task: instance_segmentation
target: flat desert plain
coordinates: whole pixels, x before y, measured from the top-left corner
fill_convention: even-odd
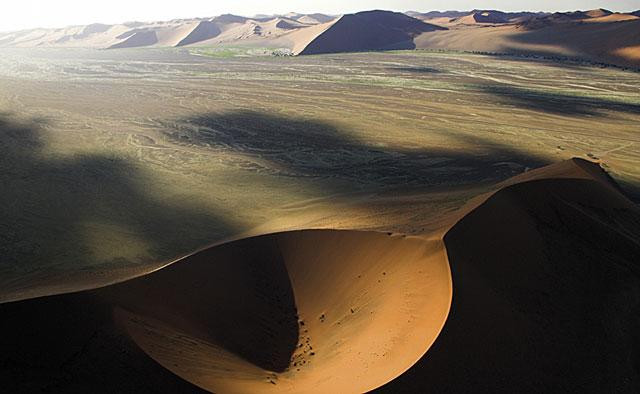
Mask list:
[[[145,391],[245,393],[405,392],[531,392],[567,390],[634,392],[640,385],[638,369],[640,214],[640,73],[573,63],[445,52],[407,51],[287,57],[260,56],[237,49],[207,51],[186,48],[92,49],[0,49],[0,301],[2,349],[0,383],[11,391]]]

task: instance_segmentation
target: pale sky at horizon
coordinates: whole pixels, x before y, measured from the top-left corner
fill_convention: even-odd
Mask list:
[[[402,11],[414,10],[423,12],[437,10],[499,9],[505,11],[562,11],[604,8],[614,11],[627,12],[640,9],[640,0],[562,0],[486,0],[482,1],[466,0],[361,0],[321,0],[301,2],[297,0],[276,0],[267,2],[255,0],[240,0],[230,1],[194,0],[164,1],[103,0],[99,1],[81,0],[10,0],[9,4],[4,4],[0,16],[0,31],[9,31],[40,27],[59,27],[97,23],[115,24],[130,21],[159,21],[177,18],[208,17],[228,13],[247,16],[259,14],[282,14],[292,11],[304,13],[318,12],[332,14],[340,14],[375,9]]]

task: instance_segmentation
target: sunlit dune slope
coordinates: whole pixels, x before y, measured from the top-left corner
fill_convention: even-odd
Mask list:
[[[336,392],[365,392],[389,381],[407,369],[424,354],[439,332],[447,315],[451,295],[448,264],[441,242],[383,234],[342,231],[302,231],[247,239],[209,250],[151,275],[108,289],[122,310],[118,315],[136,342],[159,363],[185,379],[211,391],[225,393],[268,392],[315,393]]]

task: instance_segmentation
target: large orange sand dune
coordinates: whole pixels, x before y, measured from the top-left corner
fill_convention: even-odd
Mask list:
[[[498,186],[497,191],[477,198],[451,216],[440,230],[415,236],[357,231],[309,230],[264,235],[212,247],[155,272],[105,288],[0,305],[1,323],[0,385],[9,392],[51,390],[58,392],[97,391],[197,391],[201,389],[222,393],[269,392],[313,393],[330,392],[358,393],[379,388],[380,392],[546,392],[550,391],[635,392],[640,386],[635,344],[640,343],[640,209],[622,195],[611,179],[594,163],[572,160],[522,174]]]

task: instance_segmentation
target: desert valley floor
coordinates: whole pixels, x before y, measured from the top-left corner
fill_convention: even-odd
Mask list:
[[[98,365],[84,350],[124,349],[106,369],[118,374],[135,364],[141,376],[156,376],[156,382],[130,383],[125,389],[171,387],[173,393],[201,389],[229,392],[363,392],[390,383],[383,392],[418,392],[431,384],[436,392],[463,392],[471,386],[482,392],[534,391],[563,384],[553,363],[537,369],[540,353],[588,361],[597,354],[624,354],[607,359],[606,373],[591,364],[566,372],[589,391],[596,379],[617,379],[622,393],[640,387],[639,373],[628,370],[634,353],[570,344],[561,341],[580,318],[584,300],[557,287],[545,294],[525,291],[516,272],[490,267],[510,278],[513,288],[500,290],[544,320],[539,331],[526,331],[531,343],[547,337],[538,347],[514,345],[512,358],[486,337],[447,345],[464,308],[473,315],[473,306],[456,304],[457,269],[451,260],[468,261],[482,246],[471,233],[474,221],[495,220],[495,229],[519,216],[500,216],[514,201],[532,196],[538,202],[557,192],[557,201],[582,200],[593,223],[561,210],[587,235],[572,244],[588,248],[594,235],[618,231],[610,243],[625,262],[637,257],[640,189],[640,73],[577,63],[556,63],[540,59],[490,56],[442,51],[406,51],[289,57],[260,56],[233,49],[209,52],[196,49],[148,48],[120,50],[0,49],[0,247],[0,312],[16,318],[3,326],[2,346],[17,346],[41,380],[4,367],[0,382],[20,388],[21,376],[39,389],[81,391],[88,365]],[[139,355],[114,334],[74,325],[78,339],[49,361],[37,342],[26,345],[21,331],[50,342],[52,333],[69,331],[33,311],[54,310],[70,322],[75,308],[85,311],[95,326],[116,325],[139,346]],[[552,314],[540,301],[556,296],[567,304],[554,335],[542,334]],[[443,366],[459,366],[451,375],[421,373],[424,354],[435,341],[433,358]],[[524,321],[478,327],[478,333],[494,333],[509,343]],[[545,246],[562,238],[545,204],[526,208],[558,233],[538,241]],[[594,270],[590,274],[603,278],[600,283],[627,283],[625,270]],[[475,200],[506,187],[511,194],[497,194],[480,211],[461,219]],[[590,298],[592,308],[639,316],[616,301],[608,304]],[[242,298],[256,313],[247,317],[221,305]],[[214,279],[219,293],[193,292],[204,274]],[[53,387],[45,377],[48,363],[58,363],[63,376]],[[640,300],[636,281],[610,297]],[[621,347],[631,341],[625,325],[606,342]],[[550,259],[588,262],[600,255],[552,254]],[[206,268],[207,252],[222,262],[237,261],[244,274],[229,264]],[[216,316],[244,322],[244,331],[219,325]],[[204,327],[218,324],[213,334],[225,349],[204,340]],[[156,310],[141,299],[166,299],[167,310]],[[273,262],[258,270],[243,262],[259,257]],[[572,333],[577,341],[597,340],[598,328],[589,333]],[[325,273],[309,273],[305,261],[328,267]],[[242,294],[242,279],[249,277],[258,288]],[[99,299],[91,312],[79,296]],[[553,186],[559,178],[570,178],[575,187]],[[206,249],[235,239],[253,245],[244,249],[237,243]],[[33,324],[49,327],[46,334],[28,331]],[[199,250],[191,261],[163,267]],[[488,313],[494,323],[506,315],[497,309]],[[572,277],[571,271],[548,273],[553,278]],[[465,351],[464,363],[445,354]],[[200,322],[204,309],[213,308],[215,314]],[[452,321],[438,337],[452,306]],[[0,365],[21,365],[5,355]],[[501,368],[514,374],[488,378]],[[585,290],[577,278],[566,287]],[[163,366],[145,364],[146,353]],[[407,262],[402,267],[392,263],[399,255]],[[105,380],[100,387],[124,389]],[[323,373],[296,369],[304,364]],[[517,179],[536,179],[519,187]],[[172,289],[179,295],[169,296],[160,289]],[[93,290],[136,277],[133,281]],[[221,365],[203,366],[215,358]],[[360,386],[348,386],[356,375]],[[168,309],[187,311],[179,317]],[[327,383],[318,376],[336,377]]]

